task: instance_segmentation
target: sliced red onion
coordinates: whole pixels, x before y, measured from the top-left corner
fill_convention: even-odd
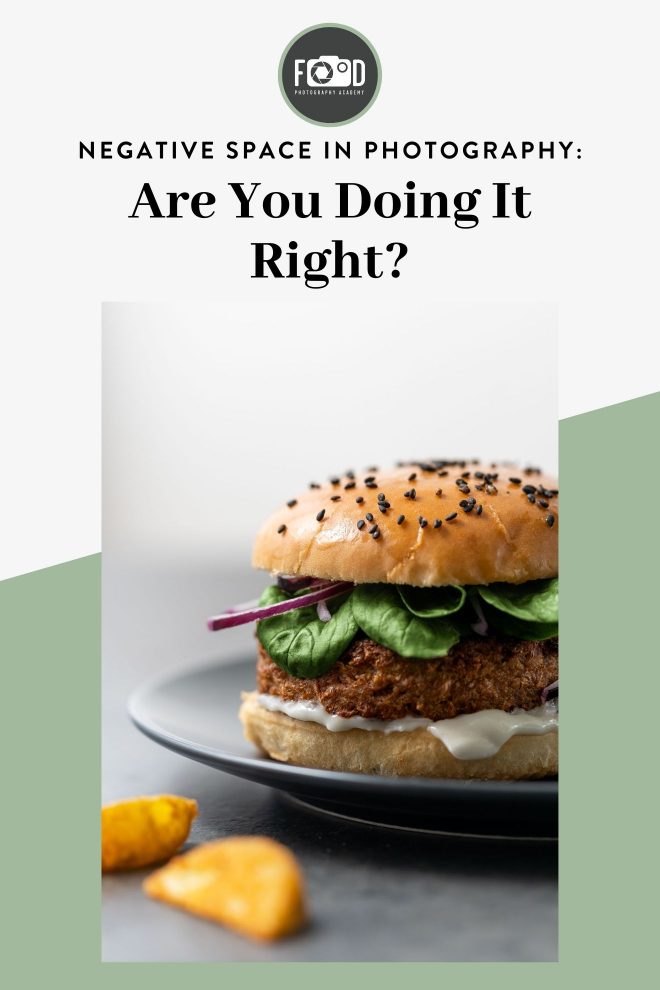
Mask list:
[[[346,593],[353,589],[353,584],[349,582],[333,582],[314,589],[306,593],[284,601],[265,606],[256,606],[240,611],[233,609],[227,609],[222,613],[207,620],[208,630],[215,631],[256,621],[294,610],[317,604]]]
[[[331,614],[325,601],[319,601],[316,606],[319,619],[324,623],[330,621],[331,618]]]
[[[478,635],[482,636],[486,636],[488,632],[488,623],[480,603],[476,595],[471,598],[471,603],[479,618],[479,622],[475,623],[471,625],[472,630]]]
[[[541,700],[544,705],[550,698],[558,697],[558,679],[556,681],[545,687],[541,693]]]
[[[249,601],[235,605],[226,609],[224,613],[231,614],[238,613],[252,609],[258,607],[259,598],[256,598]]]

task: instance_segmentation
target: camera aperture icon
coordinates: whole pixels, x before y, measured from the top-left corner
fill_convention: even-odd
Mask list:
[[[311,86],[350,86],[352,79],[352,67],[350,61],[336,56],[320,56],[318,60],[309,60],[307,64],[307,83]]]

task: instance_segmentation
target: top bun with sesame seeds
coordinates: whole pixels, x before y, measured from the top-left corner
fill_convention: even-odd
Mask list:
[[[327,484],[312,484],[307,491],[280,506],[263,525],[256,539],[252,559],[254,566],[279,575],[297,575],[362,583],[390,583],[424,587],[505,582],[514,584],[558,576],[558,487],[555,479],[537,469],[468,461],[431,460],[405,463],[387,470],[372,469],[331,478]]]

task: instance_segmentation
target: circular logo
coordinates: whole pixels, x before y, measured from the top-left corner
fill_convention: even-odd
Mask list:
[[[381,84],[381,67],[377,53],[369,41],[354,29],[338,24],[321,24],[309,28],[298,34],[285,49],[279,64],[279,84],[284,98],[294,112],[308,121],[325,126],[336,126],[356,119],[367,111],[376,98]]]

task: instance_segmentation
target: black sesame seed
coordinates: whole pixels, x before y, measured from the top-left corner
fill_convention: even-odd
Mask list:
[[[409,497],[413,500],[415,500],[416,496],[416,489],[414,488],[412,488],[409,493]]]
[[[350,490],[355,488],[356,487],[356,483],[355,481],[351,481],[346,484],[345,483],[344,489],[346,490]]]
[[[289,508],[294,507],[297,503],[297,499],[292,499],[286,503]]]
[[[329,480],[332,485],[336,485],[340,484],[341,479],[338,477],[334,476],[329,479]]]
[[[483,491],[485,486],[482,484],[478,485],[475,485],[475,490],[479,491]]]
[[[374,531],[370,534],[372,535],[373,539],[377,539],[381,536],[380,530],[376,527],[375,531]]]
[[[389,508],[389,503],[387,504],[383,503],[379,503],[378,506],[379,510],[383,513],[386,513],[388,508]]]
[[[448,521],[454,520],[458,516],[457,512],[454,512],[445,517],[445,520]]]
[[[400,525],[405,521],[405,515],[401,514],[397,519],[397,524]]]
[[[516,477],[512,477],[508,478],[509,482],[515,485],[520,485],[521,483],[521,479]]]
[[[381,502],[385,500],[385,494],[383,493],[379,493],[377,497],[378,501]]]
[[[530,503],[535,503],[536,499],[535,495],[531,493],[529,493],[528,495],[527,493],[527,498]]]
[[[341,498],[341,496],[339,495],[335,495],[330,497],[330,500],[334,502],[340,500]]]
[[[475,503],[471,504],[467,501],[466,503],[463,507],[465,513],[470,513],[473,509],[474,508],[474,504]]]
[[[365,526],[366,525],[364,520],[360,519],[357,523],[357,529],[362,530]]]
[[[487,494],[494,495],[492,494],[497,494],[497,488],[493,485],[489,484],[487,485],[486,486],[486,490]]]
[[[407,480],[412,482],[413,481],[415,480],[417,476],[416,472],[413,472],[413,473],[409,475]]]
[[[475,473],[475,477],[481,479],[485,478],[484,477],[484,472],[480,471],[476,471]]]
[[[371,482],[365,483],[366,487],[372,489],[376,488],[378,487],[377,482],[373,481]]]
[[[375,524],[369,529],[369,533],[372,535],[380,530],[377,524]]]
[[[351,480],[355,479],[355,473],[351,470],[347,471],[346,472],[346,477],[347,477]]]
[[[309,488],[312,489],[320,489],[320,484],[314,482],[310,482],[312,483],[309,483]]]
[[[462,473],[461,477],[465,479],[470,478],[471,473],[470,471],[466,471]]]
[[[554,525],[555,520],[555,516],[551,513],[546,516],[545,521],[548,526],[551,527]]]
[[[355,500],[357,504],[362,504],[364,501],[364,497],[360,496],[357,496]]]
[[[436,496],[441,497],[442,495],[442,490],[441,488],[437,490],[436,491]]]
[[[459,506],[463,508],[464,508],[468,505],[468,501],[467,499],[463,499],[459,501]]]
[[[428,520],[421,516],[419,518],[419,524],[422,529],[426,527],[428,524]]]
[[[523,486],[522,491],[526,493],[527,494],[531,494],[536,492],[536,486],[529,484],[527,484]]]
[[[287,528],[285,524],[283,524],[278,527],[277,532],[278,534],[282,534],[287,531],[286,530]]]
[[[446,477],[449,473],[447,470],[437,471],[438,477]]]
[[[370,513],[366,513],[366,518],[369,522],[373,522],[374,516],[373,518],[373,514],[369,512]]]
[[[442,520],[438,519],[435,519],[433,526],[436,530],[442,526]]]
[[[546,509],[549,507],[549,503],[546,500],[542,499],[537,499],[537,503],[540,508]]]
[[[367,471],[372,472],[376,472],[380,469],[376,466],[368,466],[366,469]]]
[[[319,523],[324,517],[325,513],[325,509],[321,509],[316,515],[316,519]]]
[[[477,515],[481,515],[483,510],[483,507],[480,503],[476,508],[476,513]]]
[[[371,475],[364,478],[364,484],[368,484],[374,481],[375,480],[375,476]]]

